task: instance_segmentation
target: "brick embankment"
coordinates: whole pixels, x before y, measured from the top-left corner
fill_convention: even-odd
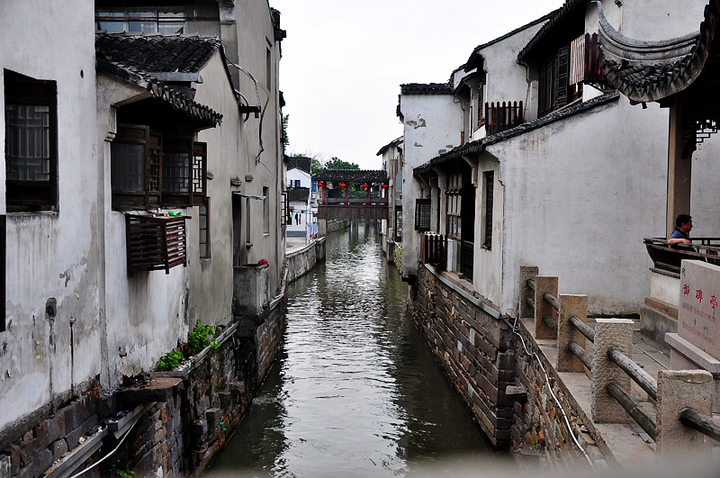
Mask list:
[[[653,442],[634,424],[594,424],[590,418],[590,380],[586,373],[558,373],[555,368],[557,353],[556,339],[535,340],[532,324],[503,317],[491,303],[470,292],[456,274],[436,271],[429,266],[423,266],[411,294],[410,302],[414,320],[426,338],[437,359],[478,423],[498,449],[512,450],[528,464],[595,466],[601,468],[615,464],[632,465],[639,460],[654,460]],[[652,374],[665,367],[662,362],[663,353],[658,351],[648,339],[636,334],[633,359]],[[631,392],[644,408],[650,410],[653,405],[635,385]]]

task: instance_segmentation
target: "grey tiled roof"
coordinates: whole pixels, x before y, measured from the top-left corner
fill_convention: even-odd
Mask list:
[[[575,115],[587,112],[618,99],[620,95],[616,90],[585,102],[581,102],[555,111],[534,121],[522,124],[508,130],[488,136],[472,142],[466,143],[438,156],[412,170],[414,175],[425,173],[432,170],[433,166],[437,166],[462,157],[467,154],[480,153],[487,146],[501,142]]]
[[[308,173],[312,172],[311,171],[312,159],[308,157],[289,157],[287,163],[288,163],[287,170],[295,169],[299,169]]]
[[[288,188],[287,193],[288,201],[292,201],[295,202],[300,201],[307,202],[310,193],[310,189],[306,187],[300,187],[298,188]]]
[[[425,84],[412,83],[410,84],[405,84],[401,85],[401,94],[406,95],[423,95],[446,94],[452,94],[452,86],[448,83],[439,84],[435,83]]]
[[[209,125],[215,126],[221,122],[222,115],[207,107],[196,102],[182,93],[167,86],[158,78],[169,73],[197,73],[206,64],[221,45],[220,39],[195,36],[163,35],[134,35],[99,32],[96,35],[96,60],[98,69],[148,89],[154,99]]]
[[[527,56],[531,54],[555,28],[563,28],[558,26],[572,14],[577,13],[577,9],[585,5],[588,0],[567,0],[561,8],[551,13],[548,21],[540,29],[529,43],[522,49],[518,55],[518,61],[525,62]],[[584,17],[584,10],[583,13],[583,19]]]
[[[606,33],[613,38],[603,40],[602,48],[605,58],[603,65],[607,77],[621,92],[632,100],[639,102],[658,101],[688,88],[709,65],[708,77],[717,76],[716,61],[707,61],[711,56],[716,57],[720,52],[720,45],[712,45],[720,20],[720,0],[711,0],[705,8],[704,19],[697,34],[664,42],[639,42],[625,38],[613,30]],[[666,53],[670,58],[654,57],[652,52],[670,48],[674,44],[678,45],[676,49],[680,54],[671,55]],[[645,58],[643,58],[643,51],[648,51]]]
[[[103,33],[96,34],[96,53],[98,57],[108,61],[128,66],[146,72],[189,72],[196,73],[206,64],[221,45],[220,39],[209,37],[170,35],[144,35],[140,36],[121,33]]]
[[[332,170],[324,169],[324,170],[312,176],[312,181],[357,182],[380,183],[388,183],[387,171],[383,170]]]

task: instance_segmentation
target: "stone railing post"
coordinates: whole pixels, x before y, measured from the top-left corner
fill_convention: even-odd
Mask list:
[[[558,294],[558,278],[549,276],[536,276],[536,284],[534,300],[535,300],[535,313],[534,317],[535,327],[535,339],[554,339],[556,336],[555,331],[547,325],[543,319],[543,315],[549,315],[552,319],[557,321],[558,312],[547,302],[543,298],[544,294],[548,293],[556,298]]]
[[[557,347],[557,370],[563,372],[585,372],[585,366],[568,348],[568,342],[573,341],[583,348],[586,346],[586,337],[570,323],[569,317],[574,315],[583,322],[587,322],[587,295],[565,294],[561,294],[559,298],[560,302],[560,310],[558,322]]]
[[[609,358],[607,353],[608,349],[615,347],[630,358],[632,351],[632,340],[634,321],[627,319],[596,319],[591,389],[592,393],[591,404],[592,418],[594,422],[607,423],[622,423],[633,422],[632,418],[612,395],[607,391],[608,382],[616,382],[625,390],[629,392],[631,385],[631,379],[624,371]]]
[[[520,266],[520,280],[519,289],[520,293],[519,304],[519,318],[534,318],[534,310],[528,303],[528,299],[534,300],[534,291],[527,284],[527,280],[536,278],[539,270],[537,266]]]
[[[659,370],[658,375],[658,389],[656,427],[656,452],[663,461],[680,456],[684,459],[703,458],[709,462],[712,457],[713,440],[698,431],[684,425],[680,421],[678,417],[680,410],[687,407],[691,407],[704,414],[712,416],[712,410],[714,383],[712,374],[702,370]]]

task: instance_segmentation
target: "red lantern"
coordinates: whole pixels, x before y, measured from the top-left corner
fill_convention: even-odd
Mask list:
[[[323,183],[322,182],[318,182],[317,185],[319,187],[323,187]]]
[[[345,188],[346,187],[346,183],[341,183],[340,186],[341,188]]]
[[[386,184],[384,184],[380,187],[383,189],[387,189],[388,185]]]
[[[362,189],[366,189],[368,188],[368,184],[364,184],[360,187],[362,187]]]

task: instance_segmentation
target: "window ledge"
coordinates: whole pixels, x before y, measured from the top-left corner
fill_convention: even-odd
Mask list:
[[[28,211],[16,211],[8,210],[6,213],[7,216],[12,217],[48,217],[55,218],[59,217],[59,210]]]

